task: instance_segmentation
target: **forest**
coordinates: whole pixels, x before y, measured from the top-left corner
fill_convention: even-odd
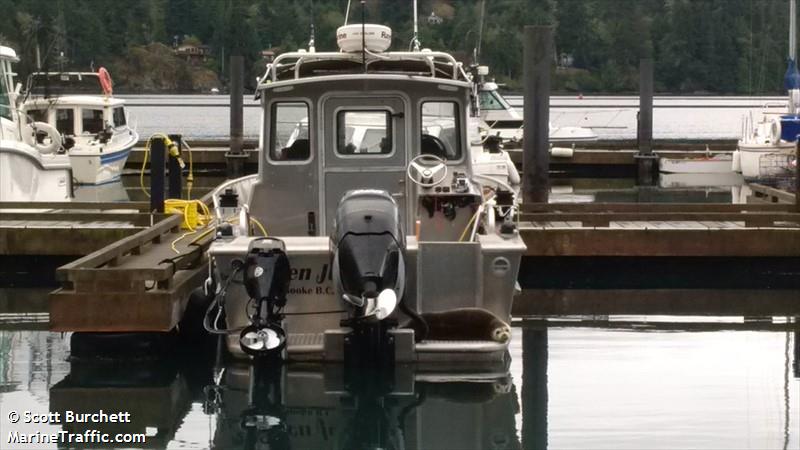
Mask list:
[[[523,26],[549,24],[555,27],[554,91],[568,93],[629,93],[637,90],[639,59],[653,57],[657,93],[751,95],[780,94],[788,55],[789,0],[418,0],[419,37],[423,47],[451,52],[467,64],[477,60],[489,66],[493,77],[513,91],[522,86]],[[225,85],[227,57],[236,53],[245,56],[249,85],[264,71],[263,50],[279,53],[307,47],[313,27],[317,50],[335,50],[335,29],[343,23],[350,2],[349,22],[360,22],[363,12],[360,0],[130,0],[0,0],[0,44],[13,47],[22,60],[17,67],[22,76],[36,69],[37,53],[40,67],[49,70],[87,70],[101,66],[109,67],[119,88],[128,92],[197,92]],[[385,24],[393,28],[393,49],[407,49],[412,36],[413,2],[396,0],[367,0],[363,13],[368,22]],[[190,64],[172,54],[175,47],[187,43],[206,46],[208,54],[200,64]]]

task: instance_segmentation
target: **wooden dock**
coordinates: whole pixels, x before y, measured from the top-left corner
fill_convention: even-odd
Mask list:
[[[554,167],[565,166],[634,166],[638,163],[634,157],[637,153],[635,140],[613,140],[611,141],[581,142],[577,144],[572,157],[568,158],[558,157],[552,158],[551,163]],[[656,155],[669,158],[701,158],[722,154],[730,154],[736,147],[736,142],[729,140],[707,141],[684,141],[656,141],[653,147]],[[193,163],[202,168],[225,167],[225,155],[230,149],[230,142],[226,140],[191,140]],[[258,164],[258,142],[254,140],[244,140],[243,150],[247,156],[246,163],[251,172]],[[139,170],[145,154],[145,142],[140,142],[132,151],[126,163],[126,169]],[[521,165],[522,151],[512,145],[507,149],[512,159],[517,165]]]
[[[147,211],[149,204],[142,202],[116,203],[88,202],[1,202],[0,207],[0,255],[18,256],[27,255],[56,256],[54,255],[78,256],[90,253],[146,228],[162,219],[163,215],[151,214]]]
[[[795,205],[783,204],[677,204],[599,203],[583,204],[524,204],[519,230],[528,247],[527,256],[623,256],[718,257],[727,256],[752,257],[800,256],[800,213],[794,212]]]
[[[212,229],[201,229],[191,232],[181,228],[183,216],[171,215],[151,226],[59,268],[56,274],[62,286],[50,295],[50,329],[56,331],[168,331],[174,329],[182,317],[191,290],[200,286],[207,275],[207,262],[205,250],[214,237]],[[208,204],[211,198],[208,194],[203,200]]]

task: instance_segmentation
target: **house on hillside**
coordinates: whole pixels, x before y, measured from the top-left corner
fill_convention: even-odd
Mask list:
[[[210,46],[205,45],[183,44],[173,49],[175,55],[191,64],[201,64],[207,61],[208,57],[210,54],[211,50]]]

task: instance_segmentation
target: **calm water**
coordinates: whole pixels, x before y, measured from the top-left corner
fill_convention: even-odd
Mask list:
[[[734,139],[740,137],[742,119],[745,115],[758,113],[766,103],[782,102],[781,97],[656,97],[654,104],[654,138],[659,139]],[[179,132],[191,138],[227,138],[229,131],[228,97],[219,95],[167,96],[126,96],[132,116],[131,123],[136,126],[141,135],[146,136],[160,132]],[[601,139],[631,139],[636,137],[636,116],[638,108],[638,98],[631,96],[595,96],[580,98],[575,97],[553,96],[551,100],[551,121],[554,126],[575,126],[592,127]],[[246,97],[244,104],[244,133],[246,137],[257,138],[259,132],[260,110],[258,103],[251,97]],[[522,97],[509,95],[510,104],[522,108]]]
[[[212,367],[196,360],[129,363],[121,366],[69,362],[69,337],[44,331],[46,316],[22,313],[20,303],[41,305],[46,291],[0,291],[6,313],[0,314],[0,433],[5,441],[9,432],[59,432],[63,426],[10,424],[10,411],[53,412],[130,411],[132,423],[113,426],[105,423],[63,428],[77,433],[91,428],[110,433],[146,433],[149,444],[131,448],[283,448],[306,449],[404,448],[499,449],[536,448],[632,449],[653,448],[676,449],[800,449],[800,381],[794,347],[798,335],[782,329],[783,325],[745,325],[738,319],[705,319],[702,326],[689,319],[623,317],[582,325],[577,322],[515,326],[510,350],[511,362],[508,376],[491,382],[434,382],[425,373],[396,372],[393,389],[386,387],[387,375],[360,374],[359,389],[345,389],[339,369],[289,366],[276,373],[260,373],[261,386],[250,387],[250,367],[228,364],[215,385]],[[255,414],[280,418],[285,428],[269,428],[264,421],[260,430],[244,425]],[[18,446],[3,443],[0,448],[52,448],[56,445]]]

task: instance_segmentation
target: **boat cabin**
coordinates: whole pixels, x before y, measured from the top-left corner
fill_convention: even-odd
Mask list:
[[[66,96],[51,98],[42,98],[36,97],[23,103],[23,110],[32,121],[47,123],[55,127],[62,136],[80,137],[79,136],[93,137],[102,132],[126,129],[128,126],[124,104],[124,100],[119,99],[80,95],[82,96]]]
[[[260,84],[259,93],[263,110],[262,157],[259,174],[251,199],[251,213],[265,224],[273,235],[329,235],[339,201],[347,191],[364,188],[384,190],[398,203],[405,232],[413,232],[418,225],[423,236],[439,235],[443,239],[456,241],[482,201],[479,187],[471,181],[472,170],[467,129],[474,99],[473,86],[451,55],[431,52],[400,52],[365,57],[367,70],[363,69],[360,53],[285,54],[278,57]],[[415,168],[409,164],[421,155],[429,155],[442,160],[446,168],[432,178],[424,175],[421,183],[410,180]],[[441,216],[445,218],[443,224],[427,226]]]

